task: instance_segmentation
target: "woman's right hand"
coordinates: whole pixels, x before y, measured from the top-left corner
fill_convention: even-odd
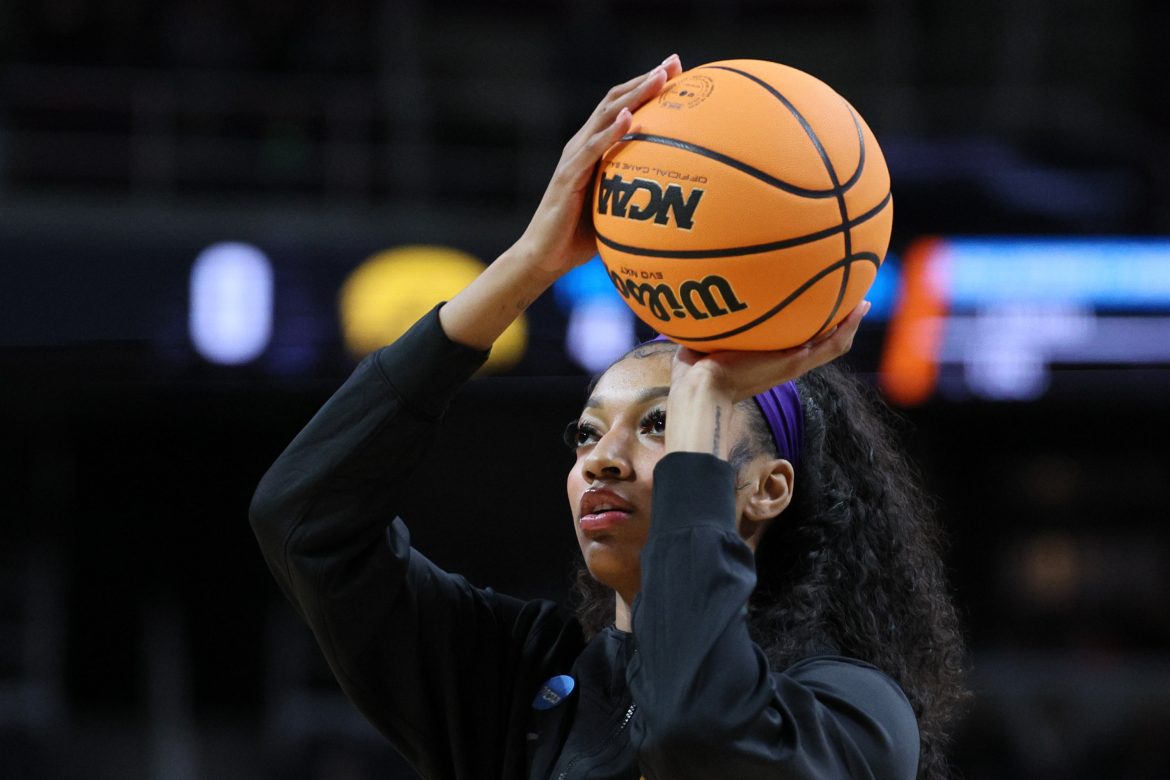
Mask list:
[[[682,72],[678,55],[671,55],[659,67],[612,89],[583,126],[565,146],[560,162],[530,223],[520,239],[484,270],[472,283],[440,308],[439,317],[445,333],[454,341],[478,349],[488,349],[504,330],[561,275],[588,260],[596,251],[589,199],[595,169],[603,154],[632,128],[632,112],[658,94],[667,81]]]
[[[566,144],[556,170],[530,223],[516,246],[541,271],[557,277],[586,261],[597,252],[589,202],[596,166],[606,151],[631,129],[633,112],[657,95],[668,81],[681,73],[682,67],[678,54],[672,54],[653,70],[612,88],[582,127]]]

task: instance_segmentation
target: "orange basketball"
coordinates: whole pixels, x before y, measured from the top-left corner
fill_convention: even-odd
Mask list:
[[[820,80],[794,68],[766,61],[730,60],[699,66],[671,80],[659,96],[634,113],[632,131],[604,155],[595,184],[593,214],[600,254],[616,287],[639,318],[670,339],[703,352],[722,349],[771,350],[801,345],[839,322],[862,300],[886,254],[892,223],[892,202],[888,169],[872,132],[851,105]]]

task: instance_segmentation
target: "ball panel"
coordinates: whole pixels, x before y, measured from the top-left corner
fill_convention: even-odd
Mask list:
[[[865,213],[881,202],[890,193],[890,176],[881,151],[871,133],[864,127],[866,143],[866,159],[863,173],[852,187],[845,192],[846,205],[851,218],[855,218]]]
[[[666,251],[716,249],[761,244],[834,228],[841,223],[839,206],[834,198],[800,198],[767,185],[745,173],[714,160],[681,149],[633,140],[612,149],[603,160],[594,193],[594,224],[599,233],[617,243]]]
[[[798,346],[810,340],[816,333],[817,327],[825,318],[837,299],[843,273],[838,269],[813,283],[802,294],[761,322],[752,327],[728,331],[715,338],[707,337],[691,339],[665,331],[671,338],[699,351],[707,352],[725,349],[760,350],[772,350]]]
[[[846,110],[844,120],[840,111],[821,111],[814,108],[806,110],[806,114],[832,168],[838,184],[842,189],[848,190],[864,179],[865,166],[872,161],[867,152],[864,129],[854,122],[852,112],[848,112],[846,105],[842,99],[841,106]]]
[[[888,188],[881,188],[863,177],[856,186],[844,195],[845,209],[848,215],[848,224],[854,228],[876,218],[882,213],[892,212],[892,195]]]
[[[862,300],[875,279],[879,267],[870,254],[858,255],[847,265],[848,272],[841,280],[842,286],[838,289],[839,298],[823,324],[817,335],[827,331],[841,322]]]
[[[892,227],[893,215],[893,205],[891,199],[885,207],[871,218],[852,227],[850,232],[852,249],[855,254],[866,252],[873,254],[879,262],[883,262],[887,251]]]
[[[803,141],[815,154],[829,177],[826,161],[831,165],[838,183],[844,183],[857,170],[861,155],[863,130],[855,119],[855,113],[846,101],[825,83],[808,74],[784,65],[762,61],[742,60],[711,64],[712,68],[730,67],[746,75],[740,78],[756,78],[766,84],[755,84],[773,102],[784,106],[801,123]],[[773,167],[792,157],[792,146],[775,146],[770,150],[776,159]]]
[[[882,152],[874,134],[864,119],[850,106],[856,120],[861,126],[865,143],[865,178],[879,184],[876,189],[890,190],[890,180],[888,168]]]
[[[836,301],[838,286],[827,285],[823,279],[839,272],[835,269],[826,270],[824,258],[831,254],[839,258],[838,267],[844,265],[843,238],[838,235],[811,244],[763,254],[724,258],[716,265],[703,261],[638,257],[610,250],[602,256],[615,285],[633,311],[651,327],[672,337],[695,338],[716,335],[721,338],[743,328],[758,328],[780,314],[786,323],[791,316],[785,312],[798,301],[801,310],[817,309],[816,322],[809,322],[794,338],[809,339],[829,314]],[[768,284],[771,279],[784,279],[785,285]],[[768,324],[769,333],[776,329]]]
[[[782,102],[772,97],[762,86],[732,71],[704,67],[681,75],[667,84],[663,95],[669,97],[682,92],[689,95],[699,88],[692,85],[699,79],[705,81],[706,97],[690,104],[671,99],[651,101],[634,113],[634,130],[671,136],[712,148],[801,188],[823,191],[832,190],[832,182],[799,118]],[[792,154],[793,149],[810,150],[814,154]],[[842,119],[848,118],[847,110],[842,109]]]
[[[872,286],[880,269],[879,265],[872,262],[859,261],[852,264],[850,277],[842,304],[833,324],[837,324],[846,317],[855,307],[861,303]]]

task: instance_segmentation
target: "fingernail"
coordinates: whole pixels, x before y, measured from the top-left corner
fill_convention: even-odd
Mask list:
[[[664,59],[662,63],[662,67],[666,66],[673,60],[677,59],[678,57],[677,53],[671,53],[668,57]]]

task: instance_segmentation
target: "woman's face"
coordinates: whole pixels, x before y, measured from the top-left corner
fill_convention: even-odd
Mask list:
[[[576,461],[566,480],[576,535],[587,566],[596,579],[631,599],[640,589],[640,553],[649,533],[652,479],[654,466],[664,453],[666,401],[670,383],[671,350],[659,350],[644,357],[630,356],[614,365],[600,378],[578,419],[576,438]]]
[[[665,452],[666,407],[671,375],[672,349],[650,347],[639,350],[611,367],[600,379],[578,419],[576,438],[576,461],[567,478],[567,489],[576,535],[587,566],[596,579],[617,591],[629,603],[640,589],[640,553],[649,535],[653,469]],[[743,433],[743,422],[736,416],[732,422],[733,442]]]

